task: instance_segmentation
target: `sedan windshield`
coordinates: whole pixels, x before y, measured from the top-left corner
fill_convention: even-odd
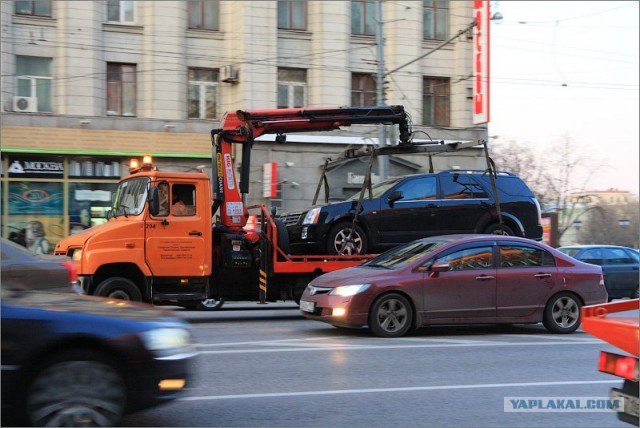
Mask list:
[[[441,241],[429,239],[412,242],[395,248],[384,253],[362,264],[362,266],[377,267],[381,267],[389,269],[394,269],[403,267],[407,265],[447,243],[446,241]]]
[[[382,196],[385,192],[394,186],[400,181],[402,180],[402,177],[399,177],[386,180],[373,186],[372,187],[371,198],[378,198]],[[360,190],[352,196],[347,199],[347,201],[357,201],[360,196]],[[365,198],[369,198],[369,193],[365,188]]]
[[[116,191],[113,201],[112,210],[115,215],[139,215],[143,210],[147,197],[147,192],[149,181],[149,179],[145,177],[141,177],[121,182]]]

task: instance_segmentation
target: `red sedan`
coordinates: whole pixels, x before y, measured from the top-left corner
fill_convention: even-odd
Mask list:
[[[340,327],[358,328],[367,326],[376,335],[382,337],[400,337],[411,329],[431,325],[445,324],[542,323],[550,331],[556,333],[571,333],[580,326],[580,306],[608,302],[601,267],[578,261],[544,244],[523,238],[485,234],[481,235],[447,235],[417,240],[388,251],[358,266],[325,274],[313,280],[304,291],[300,303],[301,312],[306,318],[322,321]]]

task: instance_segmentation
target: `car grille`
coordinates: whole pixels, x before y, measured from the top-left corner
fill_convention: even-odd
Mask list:
[[[280,216],[279,219],[280,220],[286,225],[284,226],[292,226],[298,224],[300,220],[306,212],[301,211],[300,212],[296,212],[286,213]]]

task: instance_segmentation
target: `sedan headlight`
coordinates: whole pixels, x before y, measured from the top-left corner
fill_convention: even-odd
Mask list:
[[[158,328],[144,332],[140,335],[146,348],[159,356],[166,356],[183,353],[193,353],[190,333],[187,329],[179,328],[168,328]]]
[[[314,224],[317,222],[320,212],[321,208],[317,207],[319,208],[314,208],[308,211],[303,220],[302,224],[305,225],[310,224]]]
[[[329,294],[332,295],[344,297],[349,297],[357,294],[363,292],[369,288],[370,284],[360,284],[356,285],[352,285],[340,286],[333,289]]]

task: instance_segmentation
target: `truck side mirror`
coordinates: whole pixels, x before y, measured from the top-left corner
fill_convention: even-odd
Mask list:
[[[389,195],[388,202],[392,208],[395,202],[404,198],[403,194],[401,191],[395,190]]]
[[[159,215],[160,208],[159,193],[157,187],[151,187],[149,190],[148,202],[149,204],[149,211],[150,215],[155,216]]]

